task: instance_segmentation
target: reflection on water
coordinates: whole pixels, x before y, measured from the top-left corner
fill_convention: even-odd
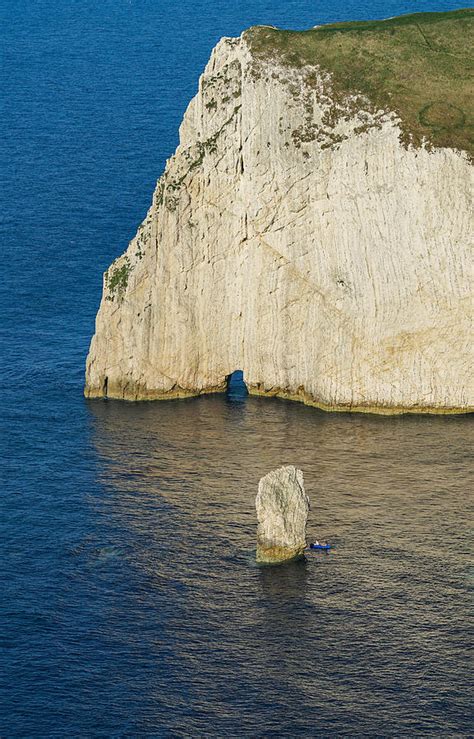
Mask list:
[[[134,678],[141,681],[144,691],[131,726],[138,732],[146,726],[192,735],[214,732],[217,736],[241,727],[241,735],[263,736],[301,733],[386,735],[396,731],[466,731],[469,724],[468,694],[464,674],[466,651],[464,624],[467,614],[468,525],[465,509],[468,490],[468,452],[472,426],[469,417],[382,417],[323,413],[294,403],[253,397],[234,404],[225,396],[210,396],[192,400],[152,403],[89,402],[94,421],[93,440],[100,458],[100,480],[105,494],[90,499],[96,513],[108,522],[111,552],[123,551],[123,603],[117,614],[125,640],[139,628],[141,648],[149,655]],[[259,568],[254,564],[255,522],[254,503],[259,477],[283,463],[301,466],[312,505],[307,533],[335,544],[330,554],[309,553],[305,561],[274,568]]]
[[[282,566],[263,566],[259,567],[259,578],[264,602],[274,608],[276,613],[279,613],[282,605],[290,603],[294,606],[302,605],[306,596],[306,592],[308,577],[308,563],[306,560],[290,561]]]

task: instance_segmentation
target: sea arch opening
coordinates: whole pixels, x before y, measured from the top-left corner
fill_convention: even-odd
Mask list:
[[[243,370],[235,370],[226,377],[226,395],[229,400],[240,402],[246,398],[248,394],[248,390],[244,378]]]

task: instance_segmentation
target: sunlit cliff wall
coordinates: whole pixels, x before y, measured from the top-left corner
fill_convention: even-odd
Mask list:
[[[229,373],[241,368],[250,392],[292,398],[333,410],[456,412],[473,406],[471,353],[471,260],[469,244],[472,174],[468,151],[407,140],[400,115],[362,96],[334,90],[330,75],[316,62],[293,66],[272,55],[253,52],[251,31],[237,39],[223,39],[214,50],[180,128],[180,143],[157,185],[150,210],[124,255],[118,258],[104,276],[103,295],[87,362],[85,395],[133,399],[171,398],[223,390]]]

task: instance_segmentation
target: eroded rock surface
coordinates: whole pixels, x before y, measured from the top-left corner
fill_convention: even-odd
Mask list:
[[[258,522],[256,560],[261,563],[276,564],[302,556],[306,545],[306,524],[310,504],[304,488],[302,471],[293,466],[284,466],[269,473],[260,480],[256,500],[256,506]]]
[[[180,143],[156,187],[151,208],[127,250],[105,273],[102,300],[87,362],[85,394],[90,397],[106,396],[135,400],[180,397],[224,390],[229,373],[242,368],[249,393],[294,399],[326,409],[383,412],[460,412],[473,407],[472,343],[471,168],[465,151],[402,144],[397,114],[364,103],[363,98],[331,100],[331,78],[315,64],[293,69],[275,59],[255,59],[245,34],[239,39],[222,39],[213,52],[180,129]]]

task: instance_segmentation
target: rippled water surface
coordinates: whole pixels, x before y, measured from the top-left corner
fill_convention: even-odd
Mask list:
[[[0,0],[2,52],[0,139],[2,282],[0,313],[2,464],[0,535],[2,594],[0,601],[0,733],[1,737],[100,736],[471,736],[469,649],[469,554],[471,418],[336,416],[278,400],[216,396],[177,402],[130,404],[82,399],[83,368],[101,290],[101,272],[123,250],[149,205],[154,182],[176,145],[178,124],[214,42],[257,22],[302,29],[325,21],[393,15],[402,12],[460,7],[448,2],[311,3],[302,0],[238,2],[191,0],[169,5],[156,0]],[[291,463],[301,466],[312,505],[308,534],[334,542],[331,554],[311,553],[305,561],[278,568],[257,568],[254,563],[254,501],[258,479],[273,467]]]

